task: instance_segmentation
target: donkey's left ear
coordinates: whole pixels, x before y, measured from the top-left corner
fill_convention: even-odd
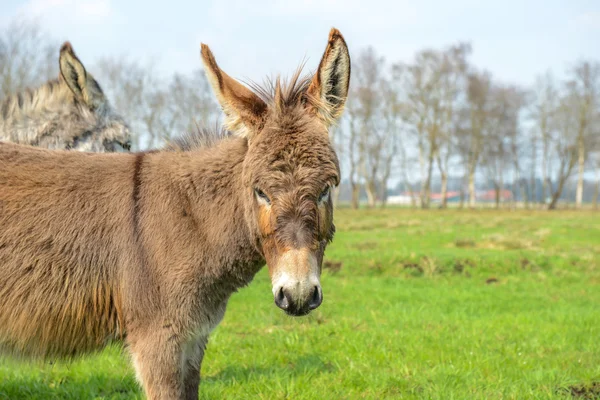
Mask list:
[[[94,78],[88,73],[83,65],[76,55],[70,43],[65,41],[60,50],[59,64],[60,68],[60,78],[63,79],[73,93],[77,100],[85,104],[91,109],[96,109],[106,102],[106,98],[101,88]]]
[[[349,52],[345,41],[338,29],[332,28],[329,34],[329,40],[327,46],[316,73],[313,77],[307,92],[308,96],[308,103],[318,114],[324,122],[327,127],[329,127],[337,122],[342,114],[348,94],[351,68]]]

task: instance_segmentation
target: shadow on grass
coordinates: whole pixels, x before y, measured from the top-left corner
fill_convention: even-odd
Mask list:
[[[289,376],[293,377],[305,375],[311,375],[319,373],[336,371],[338,368],[332,364],[323,360],[317,355],[312,354],[296,358],[286,365],[276,364],[267,367],[263,366],[230,366],[225,368],[216,374],[208,376],[203,374],[202,381],[208,383],[220,383],[228,385],[235,383],[240,383],[247,382],[263,378],[270,379],[275,377],[280,378],[283,376]]]

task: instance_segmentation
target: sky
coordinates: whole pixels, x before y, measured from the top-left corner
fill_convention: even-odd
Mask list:
[[[259,82],[265,77],[280,74],[289,76],[304,59],[307,70],[315,71],[325,46],[330,28],[335,26],[343,33],[352,55],[370,45],[389,62],[409,62],[417,51],[424,48],[440,48],[462,41],[470,41],[473,47],[472,62],[480,68],[487,68],[499,81],[527,85],[533,83],[535,76],[549,69],[560,76],[578,59],[587,58],[600,59],[600,1],[568,0],[506,0],[500,1],[448,0],[294,0],[282,1],[236,0],[155,1],[145,0],[3,0],[0,4],[0,29],[17,16],[36,19],[57,43],[68,39],[86,66],[92,65],[99,57],[124,55],[132,59],[152,64],[161,74],[186,73],[201,67],[199,52],[201,41],[210,46],[221,68],[233,77]]]

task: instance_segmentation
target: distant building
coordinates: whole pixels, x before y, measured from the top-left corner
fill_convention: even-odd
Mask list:
[[[487,202],[492,201],[496,201],[496,190],[488,190],[486,191],[480,191],[476,193],[476,200],[478,201]],[[509,190],[502,190],[500,193],[500,201],[511,201],[513,198],[513,193]]]
[[[393,205],[408,205],[412,204],[412,199],[410,195],[400,194],[401,195],[396,195],[388,196],[387,201],[388,204]],[[415,198],[419,198],[417,194]]]

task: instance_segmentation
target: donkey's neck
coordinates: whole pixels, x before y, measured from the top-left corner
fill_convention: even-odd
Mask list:
[[[242,183],[242,164],[247,151],[247,142],[239,138],[229,138],[223,140],[213,147],[186,152],[161,152],[152,154],[150,158],[156,158],[157,162],[168,168],[167,173],[178,203],[179,211],[179,222],[186,231],[183,235],[191,238],[192,243],[187,244],[195,250],[195,258],[201,263],[200,270],[205,282],[212,284],[224,284],[234,290],[249,283],[265,261],[256,246],[256,239],[246,223],[245,212],[245,198],[247,194]]]

